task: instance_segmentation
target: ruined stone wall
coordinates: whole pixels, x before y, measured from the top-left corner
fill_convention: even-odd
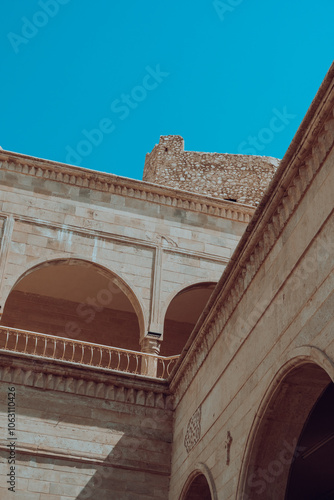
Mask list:
[[[143,180],[198,193],[221,198],[255,206],[258,204],[275,172],[279,162],[277,159],[269,157],[254,156],[184,151],[184,144],[181,136],[161,136],[160,141],[146,157]]]

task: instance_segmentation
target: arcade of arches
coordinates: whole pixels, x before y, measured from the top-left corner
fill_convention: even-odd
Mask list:
[[[2,325],[24,330],[131,350],[139,352],[143,326],[140,307],[132,291],[115,276],[106,270],[88,261],[67,259],[47,262],[31,270],[18,280],[7,299],[1,321]],[[168,356],[180,354],[187,340],[214,288],[214,283],[209,282],[187,287],[176,295],[169,305],[165,318],[164,338],[161,344],[161,355]]]

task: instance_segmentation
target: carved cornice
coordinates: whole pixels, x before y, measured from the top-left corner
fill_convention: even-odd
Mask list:
[[[170,387],[175,396],[175,404],[179,401],[194,377],[258,271],[296,209],[311,183],[326,159],[334,143],[334,64],[314,100],[266,193],[264,199],[257,209],[250,224],[247,228],[193,332],[170,377]]]
[[[244,205],[190,192],[117,176],[46,160],[39,159],[2,150],[0,154],[0,169],[62,183],[92,190],[105,192],[159,204],[207,214],[212,216],[230,219],[248,223],[254,212],[254,208],[248,205]]]
[[[68,367],[55,362],[45,362],[45,360],[23,359],[12,354],[10,355],[0,355],[0,380],[9,384],[28,386],[44,390],[58,391],[123,403],[128,403],[165,410],[171,410],[173,406],[173,401],[168,389],[168,385],[157,380],[134,377],[128,374],[105,374],[93,369]]]

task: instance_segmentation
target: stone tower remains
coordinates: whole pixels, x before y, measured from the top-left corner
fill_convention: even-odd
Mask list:
[[[188,191],[192,191],[209,196],[222,198],[226,200],[256,206],[260,202],[267,187],[277,168],[279,162],[276,158],[259,156],[251,156],[236,154],[228,154],[185,151],[183,137],[176,135],[160,136],[160,141],[146,157],[144,169],[143,180]]]

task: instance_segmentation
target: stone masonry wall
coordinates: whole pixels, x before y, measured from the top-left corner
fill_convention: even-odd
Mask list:
[[[43,262],[66,258],[79,258],[103,266],[126,283],[141,303],[145,324],[141,331],[142,336],[148,331],[163,331],[164,316],[170,301],[183,288],[202,281],[217,281],[250,219],[254,209],[229,202],[219,201],[215,202],[205,198],[141,182],[118,178],[109,174],[94,174],[99,180],[94,179],[94,187],[82,187],[79,183],[88,184],[89,171],[7,153],[0,153],[0,178],[1,186],[0,209],[0,229],[4,227],[0,243],[1,313],[4,309],[7,297],[15,283],[26,271]],[[172,197],[180,194],[182,200]]]
[[[269,157],[197,152],[184,151],[184,142],[181,136],[161,136],[160,141],[146,157],[143,180],[198,193],[256,206],[261,199],[278,166],[279,160]]]
[[[319,380],[310,376],[309,381],[300,375],[292,390],[286,382],[287,375],[298,368],[308,366],[321,372],[327,383],[334,380],[333,301],[333,265],[334,225],[333,199],[334,181],[333,117],[318,142],[313,141],[312,156],[306,157],[307,151],[299,149],[307,160],[290,164],[284,174],[286,184],[278,183],[270,198],[276,202],[271,205],[266,227],[243,263],[241,255],[246,255],[247,247],[243,247],[243,254],[234,253],[235,268],[241,271],[226,277],[235,285],[226,288],[221,302],[216,298],[212,315],[207,317],[202,331],[204,335],[188,352],[188,364],[183,360],[183,377],[177,387],[174,380],[170,383],[176,402],[173,441],[172,470],[169,500],[180,498],[183,486],[199,464],[205,464],[217,498],[226,500],[283,499],[289,473],[289,461],[278,460],[284,443],[295,443],[305,422],[304,408],[311,408],[317,399],[309,387],[320,387]],[[270,243],[269,230],[279,235],[277,239],[273,236]],[[294,400],[289,400],[289,394],[296,389]],[[253,456],[254,442],[257,446],[257,456]],[[262,483],[256,482],[260,476],[265,479]],[[255,235],[251,232],[249,238],[255,240]],[[186,446],[187,442],[192,443],[192,449]],[[278,475],[276,464],[281,468]],[[290,185],[286,180],[290,175]],[[267,217],[264,209],[262,217]],[[279,383],[282,391],[278,392]]]
[[[0,444],[0,498],[4,500],[91,500],[95,498],[101,500],[167,500],[168,494],[172,432],[172,412],[166,405],[166,395],[136,389],[136,381],[128,379],[129,389],[121,386],[117,377],[79,372],[75,369],[70,372],[31,360],[19,363],[21,368],[16,368],[4,356],[0,360],[0,430],[2,438]],[[16,417],[15,434],[17,438],[15,449],[15,493],[7,489],[8,460],[9,452],[6,437],[8,433],[7,404],[8,387],[15,389]]]

